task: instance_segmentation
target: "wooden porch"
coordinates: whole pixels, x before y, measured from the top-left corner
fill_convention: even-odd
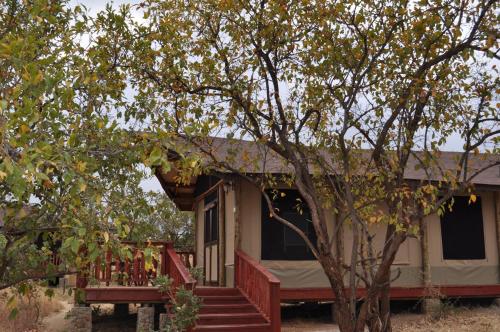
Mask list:
[[[174,288],[182,287],[193,290],[196,295],[202,299],[202,305],[194,331],[280,331],[280,281],[254,260],[241,251],[235,251],[235,288],[213,287],[196,287],[196,281],[191,275],[188,268],[194,265],[194,253],[185,251],[176,252],[172,243],[159,241],[147,243],[145,247],[140,248],[134,242],[122,242],[132,254],[132,259],[120,257],[111,251],[106,252],[104,257],[89,266],[86,272],[77,275],[77,286],[84,295],[85,304],[102,303],[139,303],[143,304],[168,303],[170,299],[166,294],[160,293],[154,282],[157,277],[167,275],[172,278]],[[146,264],[145,250],[153,250],[157,253],[151,260],[151,264]]]
[[[280,281],[255,260],[240,250],[235,251],[235,288],[196,286],[196,282],[191,275],[188,268],[194,264],[194,252],[176,252],[171,243],[158,241],[148,243],[147,247],[140,249],[133,242],[123,242],[133,253],[132,260],[116,257],[108,251],[103,262],[98,259],[89,269],[87,273],[78,275],[77,285],[85,295],[85,303],[111,303],[115,304],[126,303],[169,303],[169,298],[154,286],[154,280],[161,275],[169,275],[173,280],[173,288],[183,287],[191,290],[202,299],[203,305],[194,331],[251,331],[279,331],[281,323],[280,313],[281,303],[303,301],[335,301],[335,296],[330,288],[280,288]],[[452,285],[434,286],[430,291],[424,287],[393,287],[390,291],[391,299],[407,300],[420,299],[437,293],[445,297],[465,298],[484,297],[500,297],[500,284],[493,285]],[[147,266],[144,252],[146,248],[154,249],[158,253],[152,260],[152,268]],[[365,295],[365,289],[358,289],[355,297],[362,299]]]

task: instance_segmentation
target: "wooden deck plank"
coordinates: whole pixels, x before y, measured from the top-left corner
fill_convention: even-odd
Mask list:
[[[493,285],[456,285],[434,286],[433,290],[438,291],[443,295],[449,297],[464,297],[468,298],[481,297],[500,297],[500,284]],[[281,301],[296,301],[300,300],[321,301],[335,300],[335,296],[330,288],[281,288],[280,293]],[[426,293],[426,289],[423,287],[392,287],[390,291],[390,295],[392,299],[417,299],[423,297]],[[359,289],[357,293],[357,298],[362,298],[365,294],[365,289]]]
[[[163,303],[167,301],[168,297],[159,293],[157,287],[94,287],[96,288],[89,287],[85,289],[85,301],[88,303]]]
[[[119,287],[87,287],[85,290],[87,303],[159,303],[167,301],[167,297],[159,293],[156,287]],[[493,285],[469,285],[435,286],[435,289],[445,296],[450,297],[475,298],[484,297],[500,297],[500,283]],[[280,288],[280,297],[282,302],[291,301],[329,301],[334,300],[334,296],[330,288]],[[425,296],[425,288],[421,287],[392,287],[390,293],[392,299],[417,299]],[[363,288],[358,291],[358,298],[362,298],[366,292]]]

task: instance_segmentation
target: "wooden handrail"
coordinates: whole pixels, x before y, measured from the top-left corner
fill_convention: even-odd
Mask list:
[[[253,303],[270,323],[272,332],[279,332],[281,324],[280,299],[280,282],[273,274],[268,271],[254,259],[242,251],[238,249],[235,253],[235,285],[249,301]]]
[[[79,285],[86,287],[89,275],[99,282],[104,282],[108,287],[112,281],[117,281],[119,285],[138,286],[148,286],[150,281],[154,279],[159,275],[171,275],[178,287],[179,285],[187,283],[189,287],[193,287],[193,281],[188,271],[175,251],[172,243],[165,241],[152,241],[144,242],[145,247],[154,247],[159,249],[158,256],[152,258],[152,264],[154,268],[146,270],[144,252],[137,247],[137,242],[129,241],[122,241],[121,244],[129,246],[130,253],[132,254],[132,259],[125,258],[121,258],[113,253],[110,249],[106,251],[102,257],[97,257],[96,261],[89,265],[87,272],[79,274],[78,279],[81,279]],[[118,280],[112,280],[112,276],[116,276]]]
[[[173,286],[176,288],[183,286],[187,289],[192,290],[195,288],[196,281],[191,275],[179,256],[173,247],[172,243],[168,243],[166,246],[166,251],[168,259],[167,268],[167,273],[173,280]]]

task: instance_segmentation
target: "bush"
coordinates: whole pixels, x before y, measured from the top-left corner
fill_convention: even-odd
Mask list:
[[[166,307],[169,318],[167,326],[160,327],[160,332],[177,332],[186,331],[187,329],[195,324],[201,304],[200,299],[192,293],[193,292],[182,287],[178,288],[173,288],[173,280],[168,276],[160,276],[155,280],[154,285],[158,287],[159,291],[168,295],[170,299],[170,305]]]

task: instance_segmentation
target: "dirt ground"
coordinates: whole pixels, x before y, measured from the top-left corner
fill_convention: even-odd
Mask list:
[[[420,314],[398,314],[393,316],[393,330],[400,332],[500,332],[500,307],[492,307],[490,308],[475,308],[469,309],[465,308],[457,309],[452,313],[447,316],[437,320],[430,319]],[[282,327],[282,331],[287,332],[334,332],[339,331],[336,324],[331,324],[298,319],[283,322]]]
[[[444,306],[439,319],[433,319],[419,313],[415,305],[405,305],[397,308],[392,320],[394,331],[409,332],[500,332],[500,307],[484,302],[477,302],[458,303]],[[339,329],[336,324],[331,323],[331,314],[328,305],[317,306],[313,305],[308,305],[283,309],[282,332],[335,332]],[[113,305],[94,306],[93,332],[135,332],[136,312],[136,306],[130,305],[130,315],[122,319],[117,319],[112,316]],[[36,332],[62,332],[71,331],[68,321],[64,319],[66,310],[71,309],[71,303],[66,302],[63,310],[48,316],[44,318],[43,323]]]
[[[42,287],[35,287],[25,295],[20,295],[12,289],[8,289],[0,292],[0,332],[31,332],[46,331],[41,327],[40,323],[49,317],[54,317],[53,322],[59,321],[61,325],[64,324],[65,313],[72,307],[68,302],[70,298],[67,294],[58,289],[54,289],[54,296],[50,298],[44,295],[46,288]],[[18,312],[13,318],[9,318],[14,308]]]
[[[493,305],[486,306],[484,302],[476,303],[468,302],[464,304],[460,303],[444,306],[439,318],[432,318],[417,312],[414,308],[398,312],[392,316],[393,331],[404,332],[500,332],[500,307]],[[325,322],[326,316],[322,318],[301,318],[297,319],[291,318],[283,320],[282,327],[282,332],[334,332],[339,331],[337,325]]]

